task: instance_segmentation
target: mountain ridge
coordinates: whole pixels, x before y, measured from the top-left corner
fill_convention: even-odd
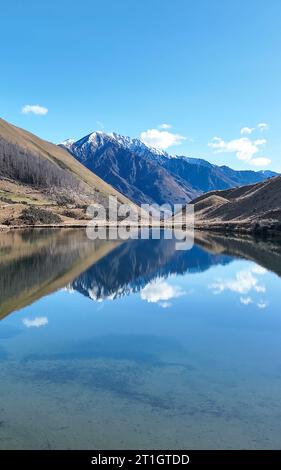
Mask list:
[[[212,164],[206,160],[179,155],[173,156],[164,151],[149,147],[140,140],[122,136],[116,133],[106,133],[102,131],[95,131],[76,141],[69,139],[58,145],[66,149],[79,161],[89,169],[115,188],[138,204],[145,203],[155,203],[159,204],[168,203],[186,203],[206,192],[213,190],[221,190],[243,185],[260,182],[278,174],[269,170],[261,171],[244,170],[236,171],[224,165],[220,166]]]

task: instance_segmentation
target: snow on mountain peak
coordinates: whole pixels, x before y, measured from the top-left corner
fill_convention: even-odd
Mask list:
[[[75,140],[71,138],[70,138],[68,139],[67,139],[63,141],[58,144],[59,145],[67,147],[67,148],[72,146],[75,142]]]
[[[96,149],[107,144],[113,144],[129,151],[134,152],[140,157],[148,157],[154,159],[160,163],[164,163],[165,159],[184,159],[191,163],[203,163],[204,160],[188,158],[189,157],[168,154],[166,151],[152,147],[144,143],[141,139],[124,136],[115,132],[106,132],[99,130],[93,132],[78,140],[68,139],[61,143],[60,145],[68,149],[69,151],[79,153],[85,159],[90,152],[95,152]]]
[[[167,153],[159,149],[154,148],[147,145],[137,138],[132,138],[118,134],[119,133],[113,132],[107,133],[103,131],[94,131],[83,138],[75,142],[71,139],[61,144],[69,148],[74,145],[76,147],[89,147],[87,146],[96,147],[104,144],[107,142],[111,142],[133,152],[137,151],[139,155],[143,156],[149,153],[154,155],[156,157],[170,157]]]

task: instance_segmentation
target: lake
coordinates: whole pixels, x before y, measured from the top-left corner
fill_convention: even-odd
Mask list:
[[[281,421],[281,294],[281,248],[278,242],[201,233],[196,235],[196,243],[190,251],[176,251],[174,240],[92,241],[87,238],[84,230],[54,230],[18,231],[0,234],[0,449],[280,449]]]

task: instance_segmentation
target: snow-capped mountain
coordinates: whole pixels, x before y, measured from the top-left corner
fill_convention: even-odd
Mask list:
[[[69,139],[59,144],[68,150],[74,157],[116,189],[138,204],[145,203],[156,203],[160,204],[167,203],[185,203],[205,192],[212,190],[221,190],[236,186],[240,186],[260,182],[277,174],[269,171],[256,172],[252,171],[237,171],[225,166],[214,165],[203,159],[180,156],[172,156],[161,150],[149,147],[140,140],[136,138],[125,137],[116,133],[107,133],[100,131],[96,131],[76,141]]]
[[[147,155],[148,154],[153,155],[156,157],[163,157],[170,158],[169,154],[159,149],[148,146],[139,139],[135,138],[131,138],[127,136],[123,136],[115,132],[111,133],[107,133],[100,131],[96,131],[84,137],[76,142],[74,139],[68,139],[62,142],[60,145],[65,147],[70,150],[80,148],[81,153],[87,154],[89,150],[94,151],[99,147],[110,143],[115,146],[119,146],[124,149],[134,152],[141,156]]]
[[[148,147],[138,139],[132,139],[114,133],[108,134],[99,131],[94,132],[75,142],[69,140],[65,143],[60,144],[89,169],[106,181],[111,181],[111,185],[115,188],[119,188],[122,193],[138,204],[147,203],[151,204],[156,202],[161,204],[167,202],[185,203],[197,196],[198,192],[193,190],[193,188],[179,178],[171,175],[169,171],[165,169],[164,162],[170,159],[168,154],[160,150]]]

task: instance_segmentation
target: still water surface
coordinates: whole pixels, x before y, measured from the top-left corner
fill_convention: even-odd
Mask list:
[[[87,239],[83,230],[44,230],[0,234],[0,449],[33,449],[184,448],[188,449],[281,448],[281,278],[281,248],[276,243],[253,240],[243,240],[198,234],[194,248],[188,251],[176,251],[174,240],[149,240],[121,242],[107,241],[94,242]]]

